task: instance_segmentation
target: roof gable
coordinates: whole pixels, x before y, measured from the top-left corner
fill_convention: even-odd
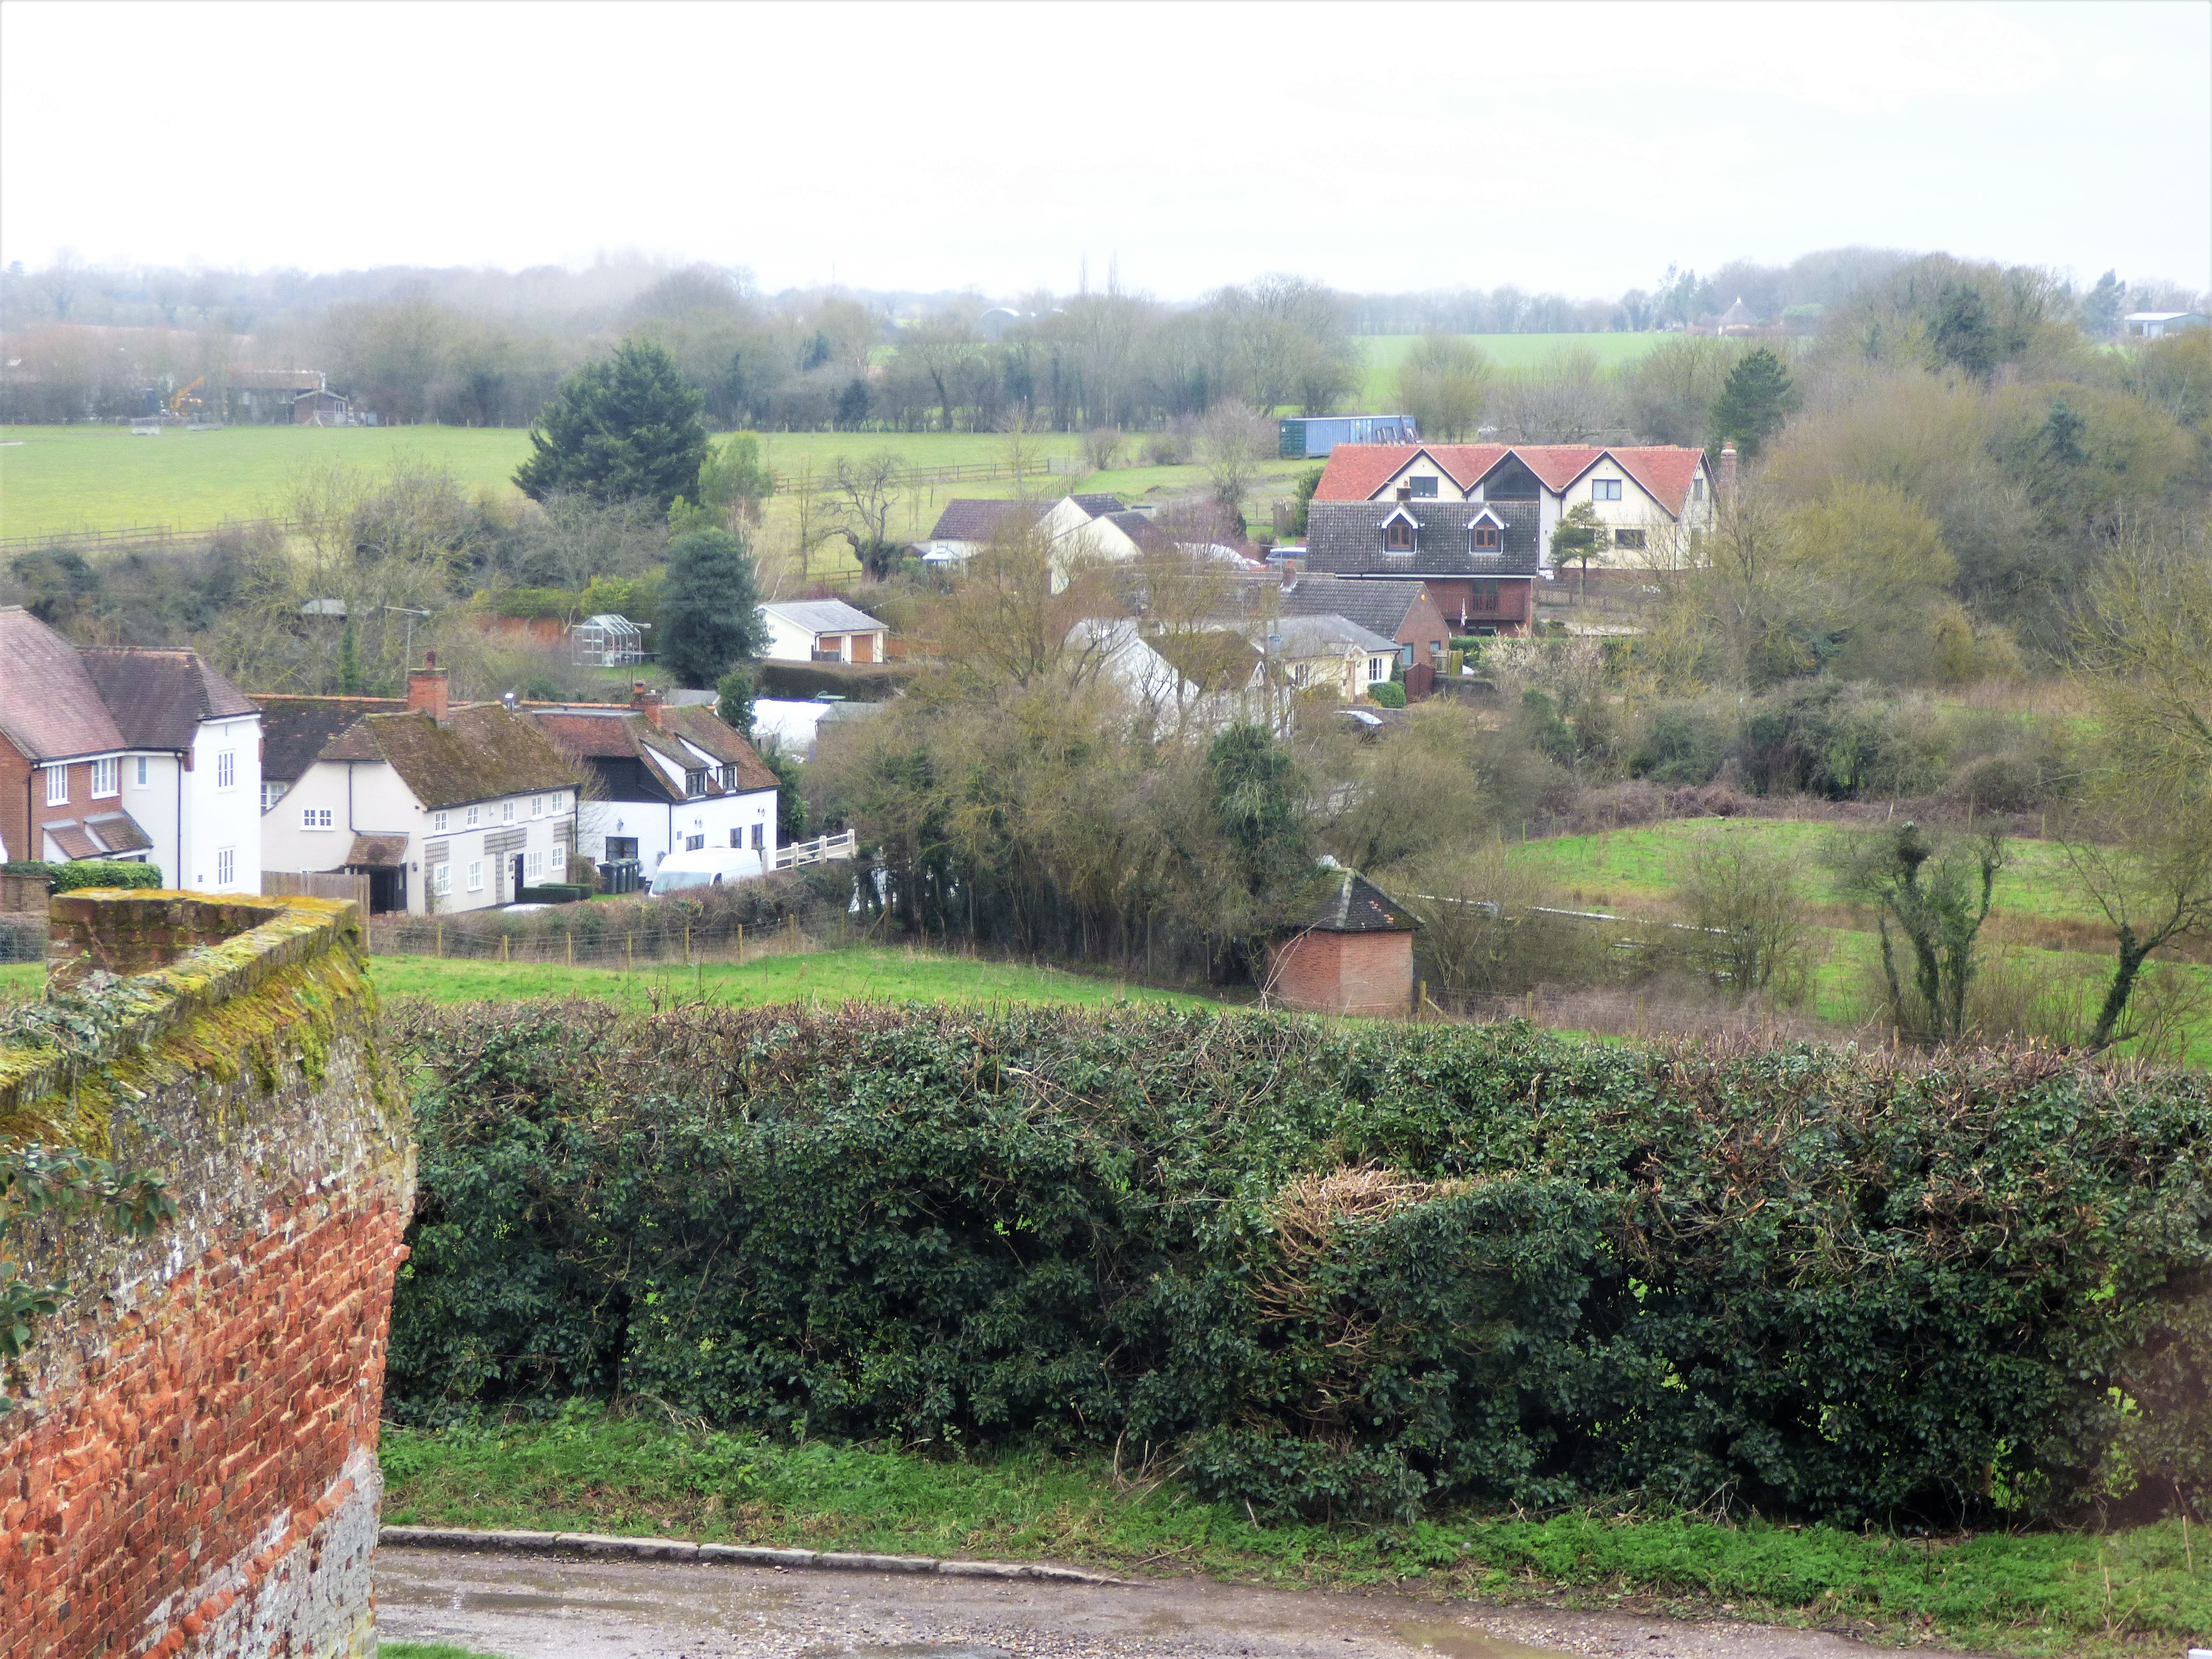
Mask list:
[[[20,606],[0,607],[0,733],[28,759],[58,758],[124,749],[127,744],[76,647],[63,635]]]
[[[366,714],[405,712],[404,699],[386,698],[257,695],[253,700],[262,713],[263,758],[262,773],[265,780],[289,784],[297,781],[336,738],[351,728]]]

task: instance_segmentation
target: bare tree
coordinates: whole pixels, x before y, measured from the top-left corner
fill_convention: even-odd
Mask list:
[[[1118,459],[1125,441],[1123,433],[1117,428],[1110,426],[1097,426],[1085,433],[1083,442],[1085,457],[1091,471],[1110,471]]]
[[[1614,390],[1595,355],[1582,347],[1556,348],[1539,366],[1507,374],[1498,386],[1497,401],[1500,425],[1510,438],[1533,443],[1585,443],[1615,422]]]
[[[898,501],[898,479],[905,466],[902,456],[886,450],[856,462],[842,457],[837,462],[834,487],[838,508],[844,520],[842,532],[852,544],[856,557],[871,580],[880,580],[886,575],[897,546],[889,534],[889,522]]]
[[[1753,837],[1717,830],[1698,836],[1681,860],[1675,880],[1690,924],[1704,934],[1700,953],[1724,975],[1735,994],[1796,1006],[1809,990],[1814,935],[1791,857]]]
[[[1213,499],[1236,523],[1241,538],[1247,496],[1271,451],[1273,427],[1251,406],[1233,403],[1220,404],[1207,416],[1204,426],[1205,462]]]

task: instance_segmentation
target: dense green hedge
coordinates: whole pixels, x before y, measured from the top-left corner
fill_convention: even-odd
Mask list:
[[[2201,1077],[2100,1075],[2043,1053],[1934,1065],[1810,1048],[1749,1053],[1575,1045],[1518,1027],[1348,1027],[1273,1017],[690,1009],[646,1017],[574,1005],[394,1011],[417,1073],[422,1195],[394,1318],[387,1397],[400,1417],[425,1421],[485,1405],[629,1391],[719,1420],[941,1443],[1028,1437],[1174,1449],[1201,1488],[1273,1513],[1402,1515],[1432,1497],[1540,1503],[1633,1490],[1836,1520],[2017,1514],[2212,1486],[2212,1092]]]
[[[0,874],[42,874],[47,877],[52,892],[65,892],[88,888],[158,889],[162,886],[162,873],[158,866],[141,862],[95,860],[51,863],[31,860],[10,860],[0,867]]]
[[[758,697],[807,701],[824,693],[854,702],[882,702],[893,698],[915,673],[907,664],[801,663],[769,659],[756,664]]]

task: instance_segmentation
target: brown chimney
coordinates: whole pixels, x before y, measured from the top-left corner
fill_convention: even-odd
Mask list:
[[[1395,500],[1401,501],[1410,501],[1413,498],[1411,483],[1403,483],[1397,487],[1395,493]]]
[[[633,682],[631,702],[633,709],[641,713],[656,729],[663,728],[663,699],[659,691],[648,688],[643,681]]]
[[[1733,496],[1736,482],[1738,453],[1733,442],[1723,444],[1719,459],[1719,473],[1716,492],[1723,502]]]
[[[419,670],[410,670],[408,676],[408,708],[410,712],[422,710],[428,712],[434,722],[441,724],[447,716],[449,702],[447,672],[431,665]],[[434,663],[434,655],[428,659]]]

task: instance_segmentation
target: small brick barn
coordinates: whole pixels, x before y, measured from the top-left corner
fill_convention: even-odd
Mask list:
[[[1413,936],[1416,925],[1409,914],[1370,882],[1349,870],[1330,870],[1316,884],[1306,925],[1275,946],[1271,976],[1272,994],[1290,1007],[1322,1012],[1371,1015],[1403,1015],[1411,1012],[1413,990]]]

